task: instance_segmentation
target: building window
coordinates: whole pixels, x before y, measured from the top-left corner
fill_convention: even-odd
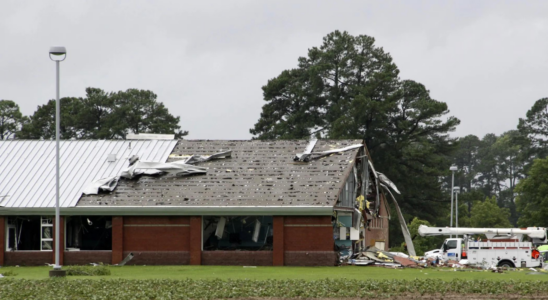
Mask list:
[[[70,217],[66,217],[65,236],[65,246],[67,251],[92,250],[112,250],[112,218],[109,216],[72,216]]]
[[[39,250],[46,251],[52,251],[53,249],[53,218],[51,217],[41,217],[41,249]]]
[[[231,216],[215,217],[203,216],[203,251],[214,250],[249,250],[253,251],[264,250],[272,250],[273,242],[273,237],[272,216]]]
[[[6,251],[35,250],[52,251],[53,229],[52,217],[28,216],[14,216],[12,217],[8,217],[6,223]]]

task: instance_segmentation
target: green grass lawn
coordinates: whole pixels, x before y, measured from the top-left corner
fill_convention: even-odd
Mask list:
[[[233,266],[126,266],[122,267],[110,267],[111,276],[68,276],[69,279],[182,279],[208,280],[219,279],[223,280],[232,279],[251,279],[255,280],[282,279],[301,279],[305,280],[334,279],[378,280],[393,279],[411,280],[416,279],[439,279],[446,280],[461,279],[472,280],[476,279],[499,280],[539,280],[548,281],[548,275],[527,275],[531,270],[525,269],[518,271],[509,271],[501,274],[497,273],[479,271],[475,272],[461,272],[446,268],[408,269],[390,269],[378,267],[360,267],[354,266],[332,267],[264,267],[248,268]],[[1,267],[0,272],[13,271],[18,275],[10,278],[19,279],[47,279],[50,267]]]

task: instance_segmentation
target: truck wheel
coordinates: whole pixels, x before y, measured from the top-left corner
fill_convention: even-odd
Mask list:
[[[498,267],[514,268],[515,267],[513,263],[512,262],[507,260],[502,260],[504,261],[499,262]]]

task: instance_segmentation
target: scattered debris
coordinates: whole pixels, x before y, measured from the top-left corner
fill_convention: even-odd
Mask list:
[[[112,266],[123,266],[131,260],[134,256],[134,254],[133,253],[129,253],[124,260],[123,260],[119,263]]]
[[[198,174],[206,174],[207,168],[196,166],[193,164],[204,162],[215,159],[228,158],[232,156],[232,151],[228,150],[207,156],[193,155],[185,156],[185,159],[172,162],[153,162],[141,161],[137,155],[133,155],[128,159],[129,163],[129,167],[121,172],[118,176],[109,177],[100,179],[87,184],[83,190],[83,194],[88,195],[93,194],[97,194],[101,191],[106,191],[110,192],[114,191],[118,183],[120,177],[131,179],[143,175],[158,175],[164,173],[172,174],[176,176],[186,176]]]
[[[312,154],[311,153],[317,142],[317,139],[312,139],[314,140],[311,140],[305,149],[305,151],[304,152],[300,154],[296,154],[294,161],[307,162],[309,161]]]
[[[352,145],[344,148],[340,148],[319,152],[312,152],[313,149],[317,141],[318,140],[311,140],[303,153],[296,154],[294,161],[307,162],[308,162],[313,159],[318,159],[327,155],[343,152],[355,149],[363,146],[363,144],[358,144]],[[315,155],[315,157],[311,156]]]

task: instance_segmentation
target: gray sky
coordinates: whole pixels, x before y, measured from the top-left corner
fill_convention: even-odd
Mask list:
[[[433,98],[448,103],[451,113],[463,121],[453,135],[500,133],[514,128],[536,100],[548,96],[548,1],[301,1],[227,1],[74,1],[20,1],[2,0],[0,5],[0,99],[15,100],[25,114],[32,114],[38,106],[55,96],[55,67],[48,57],[49,46],[60,45],[67,47],[68,57],[61,65],[61,96],[84,96],[85,87],[98,87],[110,92],[134,88],[153,90],[174,115],[180,115],[182,128],[190,131],[190,139],[249,139],[249,130],[258,119],[263,104],[261,87],[283,70],[297,66],[297,57],[306,55],[308,48],[321,45],[323,36],[336,29],[349,31],[352,35],[365,34],[375,37],[378,45],[391,53],[403,79],[412,79],[422,83],[430,90]]]

